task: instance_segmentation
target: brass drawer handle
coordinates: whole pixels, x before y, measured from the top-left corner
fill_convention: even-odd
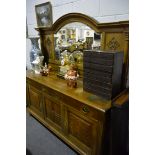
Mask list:
[[[82,109],[84,113],[88,113],[89,111],[88,107],[84,106]]]

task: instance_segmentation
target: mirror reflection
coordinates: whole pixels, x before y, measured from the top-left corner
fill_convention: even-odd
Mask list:
[[[82,62],[82,60],[83,50],[90,49],[100,49],[101,34],[97,33],[92,29],[86,25],[82,23],[76,22],[72,22],[74,23],[70,23],[61,28],[56,34],[54,34],[55,55],[55,57],[56,60],[61,60],[61,59],[67,56],[67,58],[66,62],[64,62],[64,58],[62,63],[67,63],[67,61],[77,61],[78,63]]]

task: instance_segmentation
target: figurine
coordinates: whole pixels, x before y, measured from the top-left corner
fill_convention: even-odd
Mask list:
[[[67,86],[74,88],[78,87],[77,86],[77,79],[79,76],[78,71],[77,73],[77,68],[73,63],[72,65],[71,63],[70,68],[65,75],[65,79],[67,80]]]
[[[48,69],[46,62],[45,65],[42,70],[41,72],[42,76],[47,76],[49,73],[49,67]]]
[[[40,74],[41,66],[42,66],[42,62],[44,58],[44,56],[36,56],[36,58],[32,63],[34,72],[36,73],[34,74]]]

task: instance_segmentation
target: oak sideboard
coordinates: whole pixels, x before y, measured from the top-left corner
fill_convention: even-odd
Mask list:
[[[32,115],[50,130],[66,143],[74,149],[77,153],[85,155],[97,155],[104,154],[104,149],[105,147],[104,142],[106,129],[108,122],[109,116],[109,112],[108,112],[111,107],[111,101],[107,101],[90,93],[84,91],[82,81],[78,80],[78,88],[73,88],[67,87],[66,81],[58,78],[55,74],[51,74],[51,75],[47,77],[35,74],[31,71],[27,71],[26,84],[26,88],[27,108],[28,112]]]

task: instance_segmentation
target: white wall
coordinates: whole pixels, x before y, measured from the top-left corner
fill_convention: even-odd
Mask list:
[[[29,36],[36,36],[38,35],[37,31],[34,30],[34,27],[37,27],[35,11],[35,5],[43,3],[50,1],[53,7],[53,22],[54,22],[60,17],[68,13],[75,12],[82,13],[90,16],[94,18],[99,22],[103,23],[110,22],[114,22],[118,21],[129,20],[129,0],[26,0],[27,4],[26,5],[27,16],[28,32]]]

